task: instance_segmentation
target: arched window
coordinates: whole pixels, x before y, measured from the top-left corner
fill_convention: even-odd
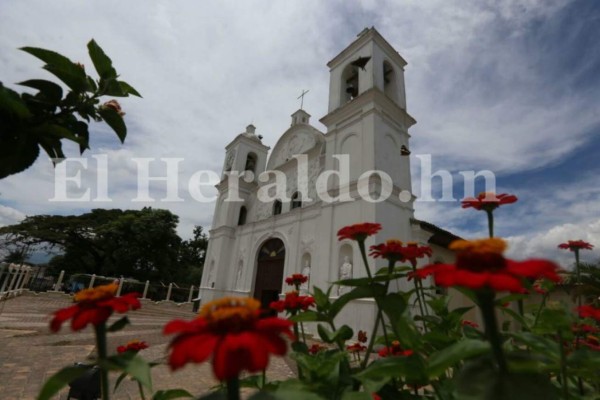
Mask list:
[[[255,171],[257,161],[257,157],[255,153],[249,153],[247,156],[245,167],[245,171],[250,171],[254,173]]]
[[[279,200],[275,200],[273,206],[273,215],[280,215],[282,212],[282,202]]]
[[[239,226],[246,224],[247,210],[245,206],[241,206],[239,214],[238,223]]]
[[[384,92],[389,98],[397,102],[397,94],[396,75],[394,69],[390,63],[384,60],[383,65]]]
[[[295,192],[292,196],[291,201],[291,209],[300,208],[302,207],[302,201],[300,197],[300,193],[299,192]]]
[[[340,105],[342,105],[346,102],[351,100],[358,96],[359,90],[359,72],[357,68],[350,63],[345,69],[342,75],[341,89],[342,91],[340,96],[342,100]]]

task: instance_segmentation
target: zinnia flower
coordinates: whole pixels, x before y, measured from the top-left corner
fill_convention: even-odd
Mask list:
[[[317,343],[313,344],[311,346],[308,350],[309,353],[314,355],[322,351],[327,350],[327,347],[319,344]]]
[[[559,248],[563,249],[567,249],[574,252],[579,250],[584,249],[592,250],[594,246],[589,243],[582,240],[577,240],[573,241],[569,240],[568,242],[559,244],[558,247]]]
[[[302,274],[294,274],[285,279],[286,284],[293,286],[300,285],[308,281],[308,277]]]
[[[432,255],[432,249],[427,246],[420,246],[416,243],[410,242],[405,245],[399,240],[391,239],[381,244],[375,245],[370,247],[370,256],[377,258],[383,258],[392,261],[398,261],[403,262],[408,261],[415,267],[417,262],[416,259]]]
[[[83,329],[90,323],[97,326],[106,322],[113,312],[124,313],[131,309],[134,310],[140,308],[140,304],[137,293],[129,293],[119,297],[114,297],[119,285],[113,284],[108,284],[89,289],[82,290],[75,294],[74,301],[78,304],[56,311],[50,325],[50,329],[54,332],[57,332],[65,321],[72,318],[71,327],[74,332]]]
[[[461,323],[462,326],[469,326],[473,328],[478,328],[479,326],[478,324],[472,321],[468,320],[462,320]]]
[[[129,342],[125,345],[118,346],[117,348],[117,352],[119,353],[123,353],[128,351],[137,353],[138,352],[149,347],[145,341],[141,341],[136,339]]]
[[[574,324],[572,327],[572,331],[575,333],[596,333],[600,332],[600,328],[591,325],[585,324]]]
[[[461,201],[462,208],[473,208],[477,210],[482,210],[490,212],[502,205],[514,203],[518,200],[516,196],[504,193],[496,195],[494,192],[482,192],[476,198],[470,197],[465,199]]]
[[[591,318],[597,321],[600,321],[600,309],[594,307],[590,305],[584,305],[577,308],[578,313],[581,318]]]
[[[270,308],[275,310],[279,312],[287,311],[293,314],[299,311],[304,311],[315,304],[313,296],[303,296],[299,295],[295,290],[290,292],[286,293],[284,300],[275,301],[270,303]]]
[[[212,355],[213,371],[217,379],[222,381],[237,377],[244,370],[256,372],[267,368],[270,353],[281,356],[287,352],[287,345],[284,335],[294,341],[294,336],[290,329],[293,322],[276,317],[260,318],[260,302],[252,298],[227,297],[207,303],[202,307],[198,317],[192,321],[176,320],[169,322],[164,329],[164,334],[177,334],[170,344],[169,364],[174,371],[190,362],[201,363],[205,361]]]
[[[360,342],[356,342],[356,343],[347,346],[346,349],[347,351],[351,353],[355,353],[360,352],[366,350],[366,346],[362,345]]]
[[[364,241],[367,237],[375,234],[381,230],[381,224],[377,223],[360,223],[341,228],[338,232],[338,240],[342,240],[347,239],[359,241]]]
[[[361,330],[360,329],[357,335],[358,341],[362,343],[366,343],[367,341],[367,336],[366,332],[365,332]]]
[[[600,351],[600,340],[595,336],[589,335],[584,339],[578,339],[578,343],[582,345],[584,345],[589,348],[596,351]]]
[[[523,261],[515,261],[504,258],[503,253],[507,245],[502,239],[494,238],[469,241],[463,240],[454,241],[449,248],[457,252],[455,264],[433,264],[417,270],[415,275],[422,279],[430,275],[434,276],[436,285],[445,287],[460,286],[472,289],[479,289],[487,287],[497,291],[523,292],[525,290],[522,283],[522,279],[534,279],[545,278],[554,282],[560,281],[560,277],[557,273],[558,267],[555,263],[546,260],[534,259]]]
[[[402,348],[399,341],[393,341],[390,347],[385,347],[380,350],[379,350],[378,354],[380,357],[395,356],[409,356],[413,354],[413,351],[409,349],[407,350],[402,349]]]

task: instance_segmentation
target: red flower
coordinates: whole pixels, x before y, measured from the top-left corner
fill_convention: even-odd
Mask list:
[[[228,297],[207,303],[202,308],[197,318],[191,321],[175,320],[168,323],[164,329],[164,334],[177,334],[170,344],[169,364],[173,370],[179,369],[189,362],[202,363],[212,355],[213,371],[218,380],[228,380],[238,376],[243,371],[257,372],[267,368],[270,353],[281,356],[287,352],[287,345],[284,335],[293,340],[294,336],[291,331],[292,322],[276,317],[260,318],[260,303],[257,299]]]
[[[308,351],[311,354],[316,354],[322,351],[327,350],[327,347],[316,343],[312,345],[311,346]]]
[[[66,320],[71,319],[71,327],[74,332],[83,329],[90,323],[97,326],[106,322],[113,312],[124,313],[131,309],[134,310],[140,308],[141,304],[137,298],[139,295],[136,293],[129,293],[119,297],[114,297],[119,285],[113,284],[99,286],[91,289],[85,289],[75,294],[74,301],[78,304],[56,311],[50,325],[50,329],[54,332],[58,331]]]
[[[372,399],[375,400],[382,400],[382,398],[376,393],[372,393]]]
[[[558,245],[558,248],[565,249],[567,249],[574,252],[579,250],[584,249],[592,250],[594,246],[589,243],[582,240],[578,240],[572,241],[570,240],[566,243],[562,243]]]
[[[348,226],[341,228],[338,232],[338,240],[348,239],[353,240],[360,241],[364,241],[367,237],[375,234],[381,230],[381,224],[377,223],[361,223]]]
[[[582,345],[584,345],[589,348],[596,351],[600,351],[600,340],[595,336],[589,335],[584,339],[578,339],[578,343]]]
[[[308,277],[302,274],[294,274],[285,279],[286,284],[290,285],[291,286],[300,285],[308,281]]]
[[[270,303],[270,308],[275,310],[279,312],[287,311],[293,313],[300,311],[304,311],[315,304],[313,296],[303,296],[299,295],[295,290],[290,292],[286,293],[284,300],[275,301]]]
[[[359,330],[358,335],[357,333],[358,339],[358,341],[362,343],[366,343],[367,341],[367,335],[365,331]]]
[[[376,245],[370,247],[370,256],[377,258],[383,258],[392,261],[399,261],[403,262],[408,261],[415,267],[417,262],[416,259],[432,255],[432,249],[427,246],[418,246],[415,242],[410,242],[405,245],[400,241],[392,239],[393,240],[388,240],[384,243]]]
[[[117,347],[117,352],[119,353],[123,353],[128,351],[137,353],[138,352],[149,347],[146,342],[137,340],[133,340],[124,345],[123,345]]]
[[[594,307],[590,305],[584,305],[577,308],[578,313],[581,318],[591,318],[597,321],[600,321],[600,309]]]
[[[347,346],[346,349],[347,351],[351,353],[355,353],[360,352],[366,350],[366,346],[362,345],[360,342],[356,342],[356,343]]]
[[[462,326],[469,326],[473,328],[478,328],[479,326],[478,324],[472,321],[468,320],[462,320],[461,323]]]
[[[596,333],[600,332],[600,328],[591,325],[585,324],[583,324],[577,325],[576,324],[572,326],[572,331],[575,333]]]
[[[490,212],[502,205],[514,203],[518,200],[516,196],[503,193],[497,195],[493,192],[482,192],[476,198],[470,197],[462,200],[462,208],[469,208],[471,207],[477,210],[482,210]]]
[[[533,288],[536,293],[543,295],[547,294],[548,292],[547,290],[543,288],[541,283],[540,282],[536,282],[533,284]]]
[[[456,264],[435,264],[429,265],[416,271],[416,276],[422,279],[430,275],[434,275],[436,285],[445,287],[460,286],[472,289],[478,289],[488,287],[496,291],[524,292],[523,279],[534,279],[545,278],[554,282],[559,282],[561,277],[557,274],[558,266],[552,262],[545,260],[533,259],[520,262],[504,258],[503,253],[507,244],[502,240],[497,238],[492,238],[471,241],[459,240],[452,243],[450,249],[457,251]]]
[[[409,356],[413,354],[413,351],[409,349],[404,351],[400,345],[399,341],[393,341],[390,347],[385,347],[380,350],[379,350],[378,354],[380,357],[395,356]]]

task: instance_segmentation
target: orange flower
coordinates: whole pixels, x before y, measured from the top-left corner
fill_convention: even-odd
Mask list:
[[[303,296],[299,295],[295,290],[290,292],[286,293],[284,300],[275,301],[270,303],[270,308],[275,310],[279,312],[287,311],[293,313],[303,310],[304,311],[315,304],[313,296]]]
[[[111,109],[118,113],[120,116],[124,116],[126,112],[123,112],[121,107],[117,100],[111,100],[106,102],[100,107],[107,109]]]
[[[342,240],[347,239],[359,241],[364,241],[367,237],[375,234],[381,230],[381,224],[377,223],[360,223],[341,228],[338,232],[338,240]]]
[[[119,353],[123,353],[128,351],[137,353],[138,352],[149,347],[145,341],[140,341],[136,339],[129,342],[125,345],[118,346],[117,348],[117,352]]]
[[[164,334],[177,334],[170,344],[169,364],[174,371],[190,362],[201,363],[205,361],[212,355],[213,371],[217,379],[222,381],[237,377],[244,370],[256,372],[267,368],[270,353],[281,356],[287,352],[287,344],[283,336],[295,340],[291,330],[292,322],[276,317],[260,318],[260,302],[252,298],[227,297],[210,302],[203,306],[197,318],[191,321],[175,320],[168,323],[164,329]]]
[[[56,311],[50,325],[50,329],[56,333],[67,319],[72,319],[71,326],[72,330],[77,331],[83,329],[90,323],[97,326],[106,322],[113,312],[124,313],[131,309],[134,310],[140,308],[141,304],[137,298],[139,295],[136,293],[129,293],[119,297],[114,297],[119,285],[114,284],[110,284],[82,290],[74,296],[75,305]]]
[[[577,240],[573,241],[569,240],[568,242],[559,244],[558,247],[559,248],[563,249],[567,249],[574,252],[579,250],[584,249],[592,250],[594,246],[589,243],[582,240]]]
[[[290,285],[291,286],[300,285],[308,281],[308,277],[302,274],[294,274],[285,279],[286,284]]]
[[[436,285],[445,287],[458,286],[476,289],[487,287],[497,291],[525,292],[521,279],[534,279],[545,278],[554,282],[559,282],[561,277],[557,274],[558,266],[552,262],[545,260],[533,259],[520,262],[504,258],[503,253],[507,244],[501,239],[494,238],[469,241],[463,240],[454,241],[449,249],[457,251],[456,264],[435,264],[429,265],[416,271],[415,275],[422,279],[430,275],[434,276]]]
[[[490,212],[502,205],[514,203],[518,200],[516,196],[503,193],[497,195],[493,192],[482,192],[476,198],[470,197],[462,200],[462,208],[473,208],[477,210],[482,210]]]
[[[432,249],[427,246],[420,246],[416,243],[410,242],[405,245],[399,240],[391,239],[382,244],[376,245],[370,247],[370,256],[377,258],[383,258],[392,261],[398,261],[403,262],[408,261],[415,267],[417,262],[416,259],[432,255]]]

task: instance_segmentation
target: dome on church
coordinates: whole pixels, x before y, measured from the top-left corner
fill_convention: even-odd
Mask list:
[[[307,123],[296,123],[291,126],[280,138],[274,147],[267,165],[267,169],[274,169],[293,159],[294,155],[310,153],[314,149],[318,147],[319,151],[324,143],[324,134],[320,131]]]

